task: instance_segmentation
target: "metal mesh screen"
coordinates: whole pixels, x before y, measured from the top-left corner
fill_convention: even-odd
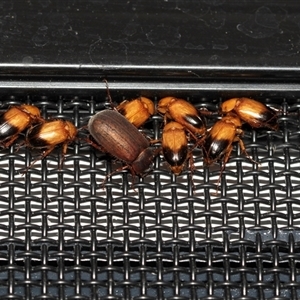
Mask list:
[[[188,166],[180,177],[173,176],[161,156],[156,157],[152,172],[143,178],[134,178],[125,170],[105,177],[121,165],[107,155],[92,148],[81,138],[69,147],[63,169],[57,169],[61,153],[59,148],[24,173],[25,169],[40,152],[16,145],[0,152],[0,297],[12,299],[238,299],[297,299],[300,295],[299,255],[300,227],[300,187],[299,112],[300,102],[287,99],[258,99],[280,108],[280,128],[279,132],[245,129],[244,141],[248,152],[258,164],[254,164],[241,154],[239,147],[235,146],[232,156],[222,176],[218,194],[215,193],[221,165],[203,166],[201,151],[195,148],[194,157],[196,169],[192,176]],[[3,111],[11,104],[32,103],[41,108],[44,117],[71,119],[79,127],[85,125],[92,114],[106,107],[104,102],[93,96],[82,97],[58,96],[21,96],[2,98]],[[162,120],[160,116],[155,116],[145,125],[144,132],[151,138],[160,138]],[[216,111],[220,99],[188,99],[196,104]],[[208,119],[208,124],[213,124],[217,117]]]

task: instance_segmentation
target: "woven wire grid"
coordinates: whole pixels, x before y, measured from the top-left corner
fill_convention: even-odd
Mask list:
[[[300,295],[299,256],[300,244],[300,189],[299,112],[300,102],[279,99],[275,104],[279,111],[280,131],[245,129],[244,140],[247,151],[258,164],[249,161],[236,145],[221,179],[218,193],[216,193],[221,165],[204,166],[200,149],[195,149],[193,153],[195,168],[194,174],[188,166],[180,177],[171,173],[161,155],[156,156],[151,172],[145,177],[133,179],[127,170],[111,173],[122,165],[110,156],[91,147],[84,140],[84,130],[79,139],[69,146],[63,169],[58,168],[61,155],[59,148],[26,171],[26,167],[41,152],[16,145],[0,152],[0,297],[14,299],[234,299],[297,299]],[[61,118],[72,120],[77,127],[85,126],[91,115],[105,107],[105,103],[93,97],[86,98],[57,96],[47,97],[21,97],[11,97],[2,101],[3,111],[12,104],[31,103],[38,105],[44,118]],[[145,125],[144,132],[149,138],[158,139],[161,133],[162,121],[161,116],[155,116]],[[219,100],[204,99],[202,105],[216,111]],[[214,124],[216,116],[208,119],[208,125]]]

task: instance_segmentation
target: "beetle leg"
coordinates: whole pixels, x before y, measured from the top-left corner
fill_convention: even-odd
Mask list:
[[[53,147],[52,147],[43,152],[43,154],[31,162],[31,164],[27,167],[26,168],[24,172],[22,172],[22,175],[24,175],[37,161],[42,160],[54,150],[55,146]]]
[[[105,184],[107,181],[107,179],[111,177],[115,174],[127,169],[129,169],[132,176],[132,180],[131,187],[135,192],[137,192],[134,188],[134,182],[135,184],[134,180],[137,175],[135,174],[133,170],[129,165],[124,165],[126,166],[123,166],[106,175],[101,185],[103,189],[105,188]]]
[[[229,150],[225,153],[224,158],[222,162],[222,166],[221,168],[219,177],[217,183],[216,188],[216,192],[213,194],[216,195],[218,194],[218,188],[220,184],[221,178],[226,166],[226,164],[228,161],[230,157],[231,153],[233,149],[233,148],[232,144],[228,149]]]
[[[54,149],[56,145],[52,147],[51,147],[44,151],[43,152],[39,159],[38,158],[34,163],[38,160],[40,159],[41,160],[42,160],[51,153]]]
[[[21,147],[25,145],[26,147],[26,142],[25,141],[21,141],[18,145],[15,151],[16,152],[18,152],[19,151]]]
[[[189,151],[186,159],[186,163],[187,161],[190,168],[192,174],[193,172],[194,174],[194,172],[196,168],[195,169],[194,159],[192,153],[192,151]]]
[[[191,172],[190,171],[190,176],[191,180],[193,193],[195,192],[195,186],[193,176],[196,169],[194,162],[194,158],[192,154],[192,151],[189,151],[186,161],[187,162]]]
[[[78,131],[87,130],[88,128],[88,126],[86,125],[81,126],[83,127],[78,128]]]
[[[272,126],[273,125],[269,125],[269,122],[273,121],[275,119],[277,120],[278,116],[278,112],[276,112],[276,116],[275,114],[270,120],[269,118],[269,121],[264,124],[265,127],[271,129],[269,130],[273,130],[277,131],[279,127],[279,125],[277,121],[276,122],[277,122],[276,125]]]
[[[198,139],[190,130],[186,129],[193,138],[196,142]]]
[[[101,184],[101,185],[104,190],[105,186],[106,181],[107,183],[108,178],[112,177],[114,174],[119,172],[123,170],[128,168],[128,166],[124,166],[124,167],[117,168],[117,169],[106,175]]]
[[[226,164],[229,160],[231,153],[233,149],[233,146],[231,145],[226,153],[225,153],[222,167],[221,172],[221,176],[225,168]]]
[[[155,140],[150,140],[149,143],[151,144],[155,144],[161,142],[161,139],[157,139]]]
[[[45,123],[46,121],[44,118],[30,114],[31,119],[33,120],[32,124],[41,123]]]
[[[158,155],[161,153],[162,153],[162,147],[158,147],[160,148],[156,148],[153,153],[153,159]]]
[[[205,107],[201,107],[203,108],[199,108],[198,111],[199,112],[201,116],[212,116],[220,114],[217,112],[212,112],[210,111]]]
[[[85,138],[87,139],[84,139],[89,145],[93,147],[102,152],[107,152],[102,147],[90,139],[89,138]]]
[[[253,163],[258,164],[260,163],[256,161],[252,159],[252,158],[247,152],[243,141],[238,137],[237,136],[235,141],[238,141],[239,144],[241,149],[242,153],[246,154],[244,155]]]
[[[63,166],[63,163],[65,158],[66,152],[67,154],[68,146],[69,142],[65,142],[64,144],[63,142],[62,149],[62,155],[59,162],[59,170],[61,170]]]
[[[1,144],[3,148],[7,148],[11,146],[18,137],[18,133],[17,135],[13,136],[6,142],[1,143]]]
[[[206,135],[203,136],[197,140],[197,141],[194,145],[192,149],[192,150],[197,147],[201,147],[204,142],[206,138]]]
[[[164,114],[163,120],[164,122],[164,126],[166,126],[167,122],[168,119],[167,114]]]

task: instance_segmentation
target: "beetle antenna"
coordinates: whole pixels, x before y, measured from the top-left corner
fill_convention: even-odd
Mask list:
[[[115,105],[113,103],[109,88],[108,81],[105,79],[103,79],[104,84],[105,83],[107,95],[109,102],[112,108],[112,109],[116,110]]]

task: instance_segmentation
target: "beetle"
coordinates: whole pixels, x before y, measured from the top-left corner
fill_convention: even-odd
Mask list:
[[[214,124],[205,137],[202,148],[204,163],[208,166],[215,162],[220,161],[222,162],[221,170],[217,185],[218,186],[223,172],[232,152],[233,148],[233,143],[238,142],[242,151],[250,161],[257,164],[248,154],[246,150],[245,146],[241,138],[243,132],[241,128],[242,122],[240,118],[236,115],[232,113],[228,113]]]
[[[142,126],[149,118],[149,117],[153,115],[155,111],[155,107],[153,101],[148,98],[144,97],[140,97],[132,100],[125,100],[119,104],[116,108],[116,110],[120,113],[131,123],[138,128]]]
[[[206,137],[202,146],[203,151],[204,161],[206,165],[210,165],[214,162],[222,160],[224,165],[228,162],[230,155],[232,151],[234,142],[239,142],[242,151],[245,152],[245,147],[243,142],[240,138],[243,132],[241,128],[242,123],[239,117],[233,114],[228,114],[221,119],[216,122],[209,131]]]
[[[69,144],[74,141],[77,135],[77,129],[72,122],[65,120],[60,119],[58,120],[53,120],[42,122],[32,127],[27,131],[25,144],[29,147],[39,149],[45,149],[40,159],[43,159],[52,152],[57,145],[62,144],[62,158],[59,164],[61,168],[64,157],[67,152],[67,148]],[[29,168],[35,163],[38,159],[36,159],[29,167]]]
[[[264,104],[255,100],[248,98],[243,97],[241,98],[233,98],[225,101],[221,104],[220,109],[222,114],[227,114],[225,113],[233,112],[237,114],[241,120],[247,123],[254,128],[260,128],[264,127],[268,128],[272,130],[278,130],[278,120],[276,112],[271,109]]]
[[[114,110],[103,110],[91,117],[88,123],[88,129],[91,135],[98,144],[103,150],[126,164],[125,168],[129,168],[133,175],[140,175],[148,169],[153,160],[154,156],[153,152],[150,147],[150,143],[138,129],[132,124],[121,114]]]
[[[157,109],[159,113],[163,114],[166,118],[174,120],[182,125],[192,134],[195,139],[197,139],[196,135],[197,136],[202,136],[206,131],[206,127],[204,122],[198,110],[190,103],[182,99],[177,98],[173,97],[166,97],[161,99],[158,103]]]
[[[163,129],[162,136],[162,149],[163,155],[165,159],[169,165],[172,171],[176,175],[180,175],[184,167],[185,162],[187,161],[191,154],[189,152],[188,146],[188,142],[184,126],[176,122],[173,121],[166,124]]]
[[[18,135],[31,125],[41,120],[40,111],[38,107],[32,105],[28,105],[24,104],[24,105],[10,107],[9,109],[0,116],[0,144],[5,148],[9,147],[18,137]]]
[[[121,114],[131,123],[138,128],[142,126],[155,112],[155,106],[152,100],[148,98],[141,96],[135,99],[129,100],[125,100],[115,107],[113,103],[112,98],[110,94],[109,88],[107,80],[104,79],[105,84],[108,98],[112,109],[117,111]]]
[[[234,142],[238,142],[242,151],[251,162],[258,163],[249,156],[247,152],[244,144],[241,138],[243,131],[241,128],[242,122],[238,116],[232,113],[229,113],[216,122],[210,130],[206,136],[202,145],[203,157],[204,161],[206,165],[210,165],[215,162],[222,161],[222,171],[224,170],[225,166],[229,159],[232,151]]]

